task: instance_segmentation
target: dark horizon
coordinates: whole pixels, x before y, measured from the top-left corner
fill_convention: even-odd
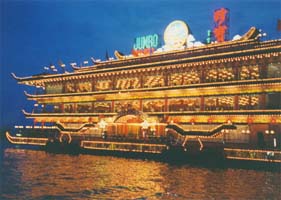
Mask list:
[[[59,61],[65,63],[67,72],[71,70],[69,63],[74,62],[79,64],[86,60],[91,64],[91,57],[104,60],[107,54],[113,58],[114,49],[129,55],[134,43],[134,38],[155,33],[160,35],[162,41],[165,28],[173,20],[183,20],[188,24],[196,40],[203,42],[207,37],[207,30],[213,28],[213,11],[222,7],[230,9],[230,40],[237,34],[244,35],[253,25],[267,34],[262,40],[280,39],[281,33],[278,29],[278,22],[281,18],[281,2],[277,0],[260,0],[256,1],[250,0],[239,1],[235,0],[225,1],[168,1],[164,0],[156,1],[138,0],[134,1],[122,0],[117,2],[112,0],[100,1],[58,1],[11,1],[3,0],[0,5],[1,9],[1,64],[0,69],[1,78],[0,89],[1,93],[0,128],[6,128],[16,125],[22,125],[32,124],[32,120],[25,119],[21,109],[31,112],[34,102],[28,101],[23,92],[34,93],[34,88],[20,85],[11,77],[12,72],[21,77],[44,73],[44,67],[54,64],[59,70]]]

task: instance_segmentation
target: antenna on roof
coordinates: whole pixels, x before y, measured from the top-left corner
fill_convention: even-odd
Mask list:
[[[55,69],[55,67],[52,63],[50,65],[50,69]]]
[[[65,69],[66,65],[60,60],[59,59],[58,63],[61,68],[62,68],[64,73],[67,71]]]
[[[107,50],[106,49],[105,58],[107,60],[109,60],[109,55]]]
[[[55,65],[51,63],[49,67],[49,69],[53,71],[53,72],[57,72],[58,71],[55,66]]]
[[[92,57],[90,58],[93,63],[94,65],[95,63],[95,59]]]
[[[94,59],[92,56],[91,58],[91,62],[92,60],[93,64],[97,64],[102,61],[99,59]]]
[[[59,59],[58,63],[63,69],[66,65],[60,60]]]

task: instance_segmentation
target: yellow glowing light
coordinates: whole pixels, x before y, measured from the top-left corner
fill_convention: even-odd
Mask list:
[[[103,129],[107,126],[107,122],[105,122],[102,118],[101,120],[98,124],[101,129]]]
[[[120,142],[116,142],[96,141],[87,141],[83,140],[85,141],[81,141],[81,147],[82,147],[86,149],[101,150],[114,151],[133,152],[143,152],[148,153],[159,154],[167,147],[166,145],[156,144],[136,143]],[[129,144],[131,148],[129,150],[127,147]]]
[[[141,123],[141,127],[144,129],[148,129],[149,125],[149,123],[145,120]]]

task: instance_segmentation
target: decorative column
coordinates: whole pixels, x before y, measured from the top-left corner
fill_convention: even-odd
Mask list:
[[[73,113],[77,113],[77,103],[73,103]]]
[[[259,62],[259,68],[260,78],[263,78],[261,79],[266,78],[267,78],[267,66],[266,62]]]
[[[78,83],[76,79],[74,82],[74,89],[75,91],[73,92],[77,92],[78,90]]]
[[[201,70],[200,73],[201,74],[200,79],[200,83],[205,83],[205,77],[206,79],[205,75],[205,71],[207,69],[209,68],[206,66],[206,69],[204,69],[203,65],[200,70]]]
[[[112,100],[111,105],[111,112],[114,112],[114,108],[115,104],[114,100]]]
[[[236,95],[234,97],[234,110],[238,110],[239,108],[239,97],[240,96]]]
[[[115,90],[116,88],[116,75],[112,75],[112,80],[111,78],[112,82],[112,90]]]
[[[168,112],[168,99],[169,98],[165,97],[164,102],[164,112]]]
[[[184,73],[182,71],[180,72],[182,76],[181,77],[181,85],[184,85]]]
[[[65,93],[66,91],[66,81],[62,81],[62,93]]]
[[[143,74],[146,72],[140,74],[140,88],[143,88],[144,86],[144,79]]]
[[[266,95],[267,94],[264,93],[260,94],[259,100],[260,102],[259,105],[260,103],[259,108],[261,109],[265,109],[266,107]]]
[[[92,107],[91,112],[95,112],[94,103],[93,101],[92,103]]]
[[[204,96],[201,96],[200,101],[200,111],[204,111]]]
[[[143,111],[143,102],[142,101],[144,100],[141,99],[139,100],[140,102],[139,110],[142,111]]]
[[[164,73],[164,82],[165,86],[169,86],[169,75],[170,73],[166,71]]]
[[[234,62],[232,67],[234,75],[234,80],[239,80],[239,70],[240,66],[235,63]]]
[[[97,78],[93,77],[92,82],[92,91],[95,91],[96,89],[96,80],[95,79]]]
[[[64,104],[62,102],[60,106],[61,113],[64,113]]]

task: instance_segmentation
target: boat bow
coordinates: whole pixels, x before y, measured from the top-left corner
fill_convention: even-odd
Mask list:
[[[45,146],[47,144],[48,138],[41,138],[25,137],[17,137],[11,136],[9,132],[7,130],[6,135],[6,137],[9,142],[13,144],[31,145]]]

